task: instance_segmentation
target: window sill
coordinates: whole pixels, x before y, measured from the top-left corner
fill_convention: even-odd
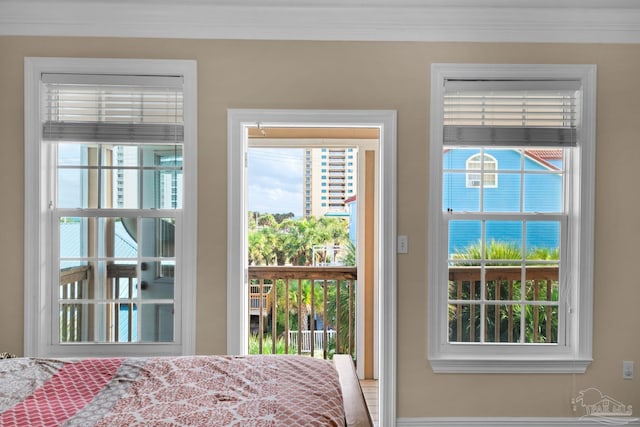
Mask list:
[[[555,359],[511,359],[489,358],[485,359],[473,358],[455,358],[443,359],[430,359],[431,366],[434,373],[456,373],[463,374],[467,373],[480,374],[486,373],[501,374],[508,373],[537,374],[566,374],[585,373],[592,359],[573,359],[569,360]]]

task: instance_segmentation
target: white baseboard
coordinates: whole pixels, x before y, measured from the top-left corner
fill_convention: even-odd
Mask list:
[[[574,427],[606,425],[619,425],[640,426],[640,419],[633,417],[617,417],[613,418],[587,417],[565,417],[561,418],[543,417],[494,417],[490,418],[460,417],[430,417],[426,418],[397,418],[396,427],[493,427],[498,426],[521,427],[565,427],[569,426]]]

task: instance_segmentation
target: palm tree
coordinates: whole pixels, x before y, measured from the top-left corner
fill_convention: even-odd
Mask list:
[[[313,308],[314,315],[321,315],[323,308],[323,297],[322,286],[315,284],[313,280],[305,279],[300,280],[292,280],[290,284],[288,297],[289,301],[290,312],[294,317],[299,322],[292,322],[290,329],[296,330],[299,323],[301,331],[307,331],[313,329],[309,323],[311,313]],[[313,288],[313,305],[312,302],[312,286]],[[284,309],[284,304],[281,308]]]
[[[313,246],[318,245],[342,245],[348,242],[348,223],[340,218],[319,218],[312,217],[295,220],[286,215],[276,217],[283,219],[279,224],[272,214],[260,215],[254,212],[250,218],[249,243],[249,263],[255,265],[269,265],[274,263],[278,265],[311,265],[313,261]],[[302,331],[316,329],[309,323],[312,311],[319,316],[323,316],[324,302],[324,291],[322,285],[316,284],[311,280],[290,280],[288,294],[285,292],[285,280],[278,280],[274,290],[277,298],[276,331],[279,336],[284,329],[285,316],[291,316],[290,329],[297,330],[299,325]],[[341,330],[341,343],[348,343],[348,332],[346,327],[349,323],[348,292],[346,285],[342,285],[340,311],[341,325],[346,325]],[[335,285],[326,290],[328,294],[328,312],[326,316],[327,324],[335,324],[337,306],[335,302],[336,298]],[[351,244],[350,249],[355,264],[355,247]],[[285,313],[288,301],[289,313]]]
[[[271,265],[275,263],[276,257],[276,251],[275,253],[277,236],[273,229],[269,228],[260,228],[256,230],[250,230],[248,234],[249,251],[248,255],[249,261],[249,265]]]

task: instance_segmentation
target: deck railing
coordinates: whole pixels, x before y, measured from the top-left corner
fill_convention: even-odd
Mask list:
[[[60,269],[59,297],[68,301],[60,306],[60,342],[77,342],[93,340],[92,326],[94,321],[93,317],[95,312],[94,306],[81,301],[94,298],[94,291],[92,287],[92,267],[88,265]],[[134,324],[134,304],[131,297],[134,293],[136,270],[136,265],[108,264],[107,269],[107,281],[106,298],[115,302],[106,307],[106,322],[107,328],[105,334],[107,342],[115,342],[132,341]],[[123,302],[118,302],[122,295],[126,295]],[[120,309],[127,306],[127,310]]]
[[[487,266],[484,270],[484,290],[481,285],[483,272],[480,266],[449,266],[449,341],[454,342],[507,342],[552,343],[557,341],[559,286],[559,270],[557,266],[527,266],[523,280],[523,269],[518,266]]]
[[[250,325],[250,333],[256,342],[256,348],[250,350],[258,354],[283,352],[288,353],[319,355],[328,359],[333,352],[355,354],[355,294],[357,271],[356,267],[250,266],[248,270],[249,283]],[[315,339],[310,339],[312,330]]]
[[[312,343],[312,331],[313,333],[313,345],[314,349],[324,349],[325,343],[324,337],[325,338],[323,330],[309,331],[311,330],[302,331],[301,336],[298,331],[288,330],[289,338],[289,344],[294,348],[300,348],[302,353],[306,354],[311,353]],[[328,330],[327,333],[328,344],[335,342],[336,334],[336,330]]]
[[[332,352],[355,354],[355,295],[357,272],[356,267],[319,267],[249,266],[249,314],[255,321],[251,331],[258,343],[257,353],[267,353],[266,343],[270,340],[270,352],[275,354],[278,341],[283,345],[283,353],[313,354],[328,358]],[[74,304],[73,300],[86,300],[92,298],[92,267],[88,265],[60,270],[60,298],[69,301],[61,306],[60,342],[77,342],[91,340],[94,310],[91,304],[80,302]],[[136,265],[107,265],[107,298],[115,301],[107,311],[106,325],[112,325],[106,333],[109,342],[130,341],[134,335],[133,305],[131,301],[135,285]],[[127,296],[122,303],[118,302],[119,296],[124,292]],[[128,310],[120,310],[122,305],[128,306]],[[121,324],[129,325],[122,331]],[[314,339],[310,339],[312,330]]]
[[[90,278],[91,267],[87,265],[67,268],[60,270],[60,283],[59,294],[60,298],[70,300],[78,300],[83,299],[88,291],[88,282]],[[77,342],[82,341],[83,322],[86,321],[85,309],[82,304],[76,303],[68,303],[60,306],[60,338],[61,342]]]

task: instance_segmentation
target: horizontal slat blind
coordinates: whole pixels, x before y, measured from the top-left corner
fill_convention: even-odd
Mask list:
[[[577,139],[577,130],[579,115],[579,85],[573,81],[510,81],[506,82],[494,81],[449,81],[445,83],[443,133],[444,145],[460,146],[465,145],[528,146],[575,146]]]
[[[159,76],[93,75],[46,74],[42,76],[43,86],[43,139],[48,140],[112,142],[184,142],[183,120],[183,100],[182,77]]]

